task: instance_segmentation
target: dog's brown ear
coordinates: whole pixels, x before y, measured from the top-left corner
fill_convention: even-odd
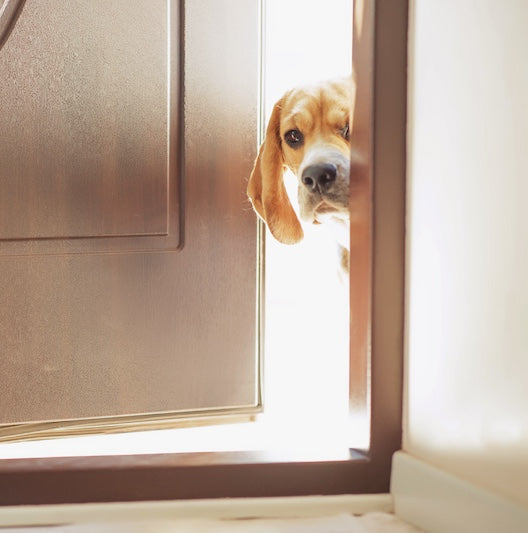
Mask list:
[[[285,244],[294,244],[302,240],[304,234],[298,218],[289,200],[283,181],[284,165],[282,154],[280,135],[280,120],[282,99],[275,104],[267,129],[265,139],[261,146],[248,183],[247,192],[255,210],[267,224],[273,236],[279,241]]]

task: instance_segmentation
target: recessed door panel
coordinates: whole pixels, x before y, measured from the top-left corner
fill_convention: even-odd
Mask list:
[[[171,93],[168,7],[167,0],[143,0],[80,1],[47,0],[46,2],[28,1],[0,55],[0,100],[4,109],[0,116],[0,131],[4,132],[0,146],[0,239],[7,241],[56,240],[45,245],[48,251],[68,251],[67,246],[58,241],[85,238],[168,235],[169,231],[177,233],[177,212],[169,229],[169,210],[177,211],[177,198],[170,198],[170,182],[179,176],[169,168],[170,118]],[[4,252],[24,249],[19,245],[11,244]]]

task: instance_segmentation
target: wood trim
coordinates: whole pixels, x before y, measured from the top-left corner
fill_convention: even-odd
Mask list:
[[[373,69],[374,55],[375,3],[368,0],[356,0],[354,7],[353,36],[353,75],[355,83],[355,96],[353,106],[351,137],[350,201],[350,355],[349,372],[350,410],[363,427],[370,424],[371,387],[369,381],[371,366],[372,271],[373,204],[374,154],[373,115],[375,92]]]
[[[373,178],[373,230],[372,327],[371,331],[372,345],[372,401],[371,410],[372,424],[370,458],[385,470],[389,482],[392,453],[401,447],[402,429],[404,314],[405,246],[406,150],[407,44],[408,0],[373,0],[376,6],[375,18],[373,88],[374,101],[371,120],[373,144],[372,166]]]
[[[359,145],[358,168],[372,185],[373,214],[372,237],[372,291],[367,297],[370,301],[372,330],[370,341],[363,339],[366,349],[371,344],[371,356],[364,350],[363,374],[371,375],[371,383],[359,396],[371,414],[371,446],[367,454],[351,451],[348,459],[339,461],[295,462],[289,458],[271,457],[263,453],[183,454],[11,460],[0,461],[0,505],[185,499],[204,498],[307,495],[312,494],[388,493],[392,453],[401,447],[404,260],[406,74],[407,0],[357,0],[354,9],[362,11],[362,30],[354,42],[354,62],[358,87],[358,97],[370,102],[370,106],[357,113],[366,129],[362,132],[364,143]]]

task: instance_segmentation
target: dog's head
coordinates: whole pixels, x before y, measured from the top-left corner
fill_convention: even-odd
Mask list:
[[[353,87],[351,80],[347,79],[292,90],[285,94],[275,105],[267,129],[265,139],[261,147],[248,183],[248,194],[256,211],[267,224],[274,237],[282,243],[293,244],[304,238],[302,226],[289,200],[283,180],[283,170],[287,167],[298,177],[298,196],[301,220],[308,223],[320,223],[330,216],[348,220],[350,156],[349,130]]]

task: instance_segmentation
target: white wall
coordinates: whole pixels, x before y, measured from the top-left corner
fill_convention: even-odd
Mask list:
[[[463,478],[528,505],[528,2],[524,0],[413,0],[410,21],[408,135],[408,260],[406,396],[404,450]]]

